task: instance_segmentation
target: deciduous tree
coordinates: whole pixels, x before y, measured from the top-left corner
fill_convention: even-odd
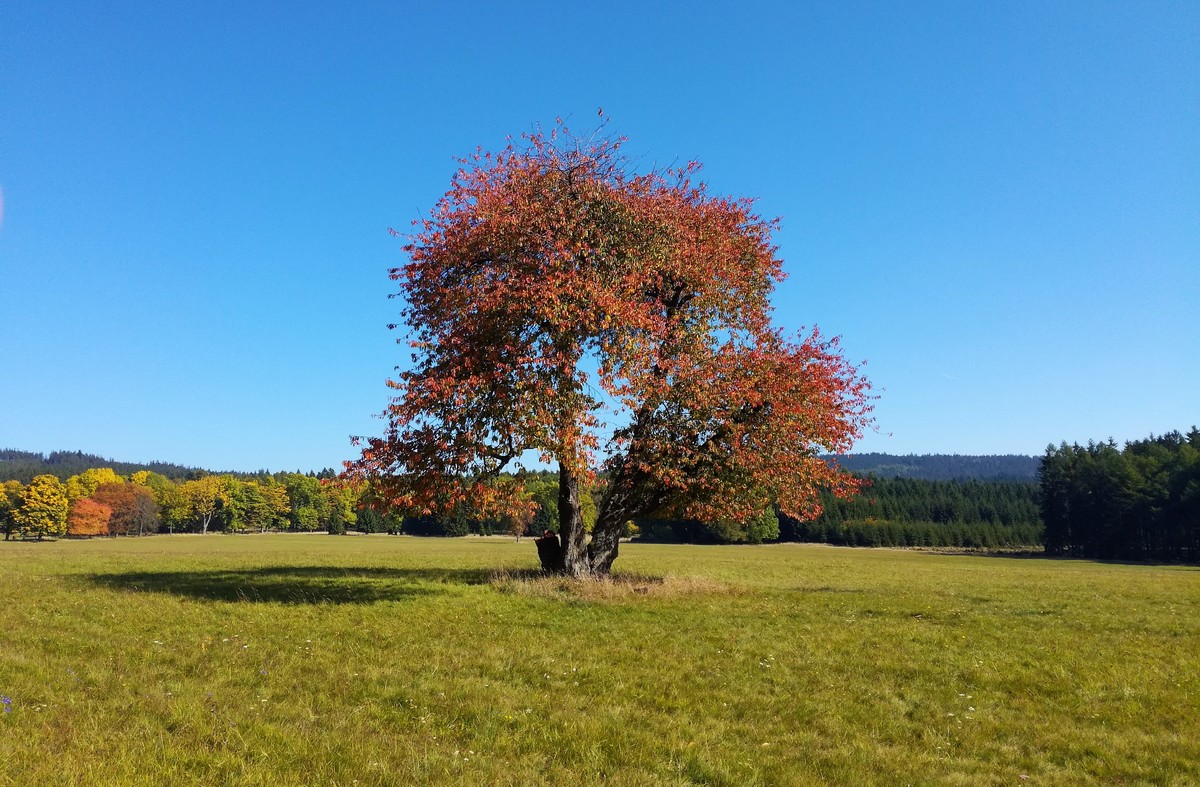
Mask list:
[[[233,485],[232,500],[233,517],[231,525],[235,530],[249,529],[265,532],[269,529],[280,529],[287,526],[290,507],[285,488],[272,478],[267,478],[262,484],[256,481],[238,482]]]
[[[16,513],[21,503],[21,496],[24,488],[22,484],[14,479],[0,483],[0,527],[3,531],[5,540],[9,540],[16,527]]]
[[[106,484],[119,484],[125,481],[112,468],[91,468],[69,478],[65,483],[68,498],[72,503],[82,498],[91,497],[99,486]]]
[[[558,467],[558,535],[552,549],[540,549],[545,569],[577,575],[609,572],[627,521],[649,515],[685,516],[712,521],[749,521],[773,504],[789,515],[814,515],[821,487],[848,496],[858,483],[818,456],[846,451],[869,422],[869,384],[837,347],[814,329],[792,338],[771,327],[769,297],[783,273],[770,238],[776,223],[757,216],[751,200],[718,196],[696,179],[699,164],[638,174],[619,152],[624,140],[595,135],[577,139],[560,122],[550,134],[532,133],[495,155],[481,152],[464,161],[447,193],[404,246],[410,261],[391,272],[405,301],[403,316],[413,351],[412,362],[390,385],[398,392],[386,412],[389,425],[382,437],[366,440],[361,459],[348,466],[349,474],[376,478],[394,505],[416,511],[452,511],[467,504],[481,517],[514,515],[533,505],[518,486],[488,482],[532,455]],[[606,475],[589,544],[583,518],[581,491],[598,469]]]
[[[145,486],[135,483],[108,483],[100,485],[92,495],[92,499],[109,507],[113,511],[108,528],[113,535],[144,535],[155,531],[160,524],[159,507],[155,500],[152,490]]]
[[[169,532],[173,532],[176,527],[185,525],[190,515],[187,504],[178,486],[166,476],[150,471],[137,471],[130,475],[130,483],[150,489],[158,506],[160,519]]]
[[[113,511],[112,508],[91,498],[85,497],[77,500],[70,504],[67,521],[67,531],[68,535],[90,537],[110,534],[109,526]]]
[[[32,536],[39,540],[46,536],[58,537],[64,534],[66,530],[69,503],[64,484],[56,476],[44,474],[33,478],[31,482],[22,492],[20,505],[15,514],[16,530],[25,538]]]
[[[225,478],[218,476],[204,476],[204,477],[186,482],[179,487],[190,520],[200,523],[201,533],[206,534],[214,516],[222,507],[230,505],[231,499],[229,488]]]
[[[314,531],[327,526],[329,518],[329,500],[323,493],[320,480],[316,477],[297,473],[290,473],[283,476],[282,483],[286,490],[290,502],[291,512],[291,526],[298,531]]]

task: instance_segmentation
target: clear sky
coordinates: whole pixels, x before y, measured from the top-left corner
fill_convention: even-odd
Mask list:
[[[0,448],[86,451],[129,461],[158,459],[218,469],[319,469],[352,457],[348,435],[380,432],[388,374],[406,357],[385,325],[397,317],[386,270],[402,262],[400,243],[386,232],[424,214],[449,185],[455,157],[564,116],[587,128],[600,106],[646,165],[700,159],[715,191],[757,197],[762,214],[783,217],[777,241],[790,277],[776,294],[777,322],[841,336],[848,357],[864,360],[878,394],[878,428],[857,450],[899,453],[1040,453],[1050,442],[1137,438],[1200,424],[1200,2],[690,2],[68,3],[41,0],[0,5],[0,337]]]

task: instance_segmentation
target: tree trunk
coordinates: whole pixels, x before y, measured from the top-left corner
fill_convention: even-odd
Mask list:
[[[645,474],[632,469],[628,459],[614,472],[600,503],[597,520],[588,549],[590,568],[594,574],[608,575],[618,554],[620,539],[627,521],[654,512],[666,500],[666,493],[660,486]]]
[[[560,465],[558,510],[559,514],[559,532],[557,536],[549,532],[535,540],[543,570],[575,576],[581,576],[591,573],[586,543],[587,536],[584,525],[579,492],[579,481],[576,475],[564,465]]]
[[[581,576],[590,572],[586,550],[586,534],[582,514],[579,491],[579,480],[571,470],[560,464],[559,489],[559,536],[563,558],[563,572],[573,576]]]
[[[588,548],[588,557],[591,571],[595,574],[607,576],[611,572],[611,567],[617,556],[622,529],[626,520],[623,516],[623,512],[617,512],[621,516],[613,516],[612,509],[608,509],[607,516],[598,518],[593,531],[593,536]]]

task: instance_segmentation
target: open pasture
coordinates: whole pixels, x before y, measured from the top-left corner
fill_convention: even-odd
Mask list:
[[[614,583],[581,585],[530,576],[537,559],[528,540],[271,535],[170,537],[0,545],[0,784],[586,784],[1140,784],[1200,784],[1200,570],[1186,568],[783,545],[755,547],[623,546]]]

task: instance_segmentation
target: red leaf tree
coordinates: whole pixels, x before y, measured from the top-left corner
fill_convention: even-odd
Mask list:
[[[783,273],[770,238],[776,223],[755,215],[751,200],[716,196],[695,179],[699,164],[639,174],[619,152],[623,138],[574,137],[560,120],[551,134],[532,133],[497,154],[479,152],[463,162],[448,192],[407,239],[408,264],[390,271],[405,301],[403,317],[413,351],[410,365],[388,384],[396,390],[383,436],[362,441],[362,457],[346,465],[348,475],[369,478],[381,499],[412,513],[471,509],[481,516],[527,517],[531,505],[522,494],[521,471],[533,456],[559,469],[559,534],[539,544],[544,569],[576,575],[609,573],[626,521],[643,516],[682,516],[707,520],[748,520],[772,505],[793,516],[814,516],[820,487],[846,496],[857,490],[856,480],[820,459],[820,453],[846,451],[870,422],[870,387],[860,371],[814,329],[793,339],[771,327],[769,297]],[[580,514],[579,487],[601,473],[597,520],[589,540]]]
[[[93,499],[110,508],[112,513],[109,523],[109,532],[114,535],[143,535],[156,529],[159,522],[159,508],[150,489],[135,483],[101,484],[93,495]]]

